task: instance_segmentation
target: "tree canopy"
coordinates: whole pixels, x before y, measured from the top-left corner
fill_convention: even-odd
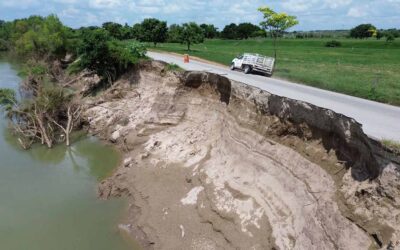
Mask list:
[[[297,16],[292,16],[282,12],[283,13],[278,13],[274,11],[270,8],[266,6],[258,8],[260,9],[257,10],[263,14],[263,19],[264,19],[260,24],[264,29],[269,31],[273,39],[274,47],[274,53],[275,59],[277,54],[276,43],[277,39],[283,32],[299,23],[296,17]]]
[[[181,43],[183,43],[187,45],[187,50],[190,51],[190,46],[193,44],[202,43],[204,40],[204,34],[202,29],[195,22],[191,22],[189,23],[185,23],[182,25],[182,29],[180,33],[180,39]]]
[[[376,27],[371,24],[361,24],[357,26],[350,30],[350,36],[353,38],[358,38],[360,39],[372,37],[377,35],[377,31]]]
[[[142,23],[140,25],[134,26],[137,35],[139,40],[145,42],[151,42],[156,46],[158,42],[159,43],[165,42],[167,38],[167,34],[168,30],[167,23],[154,18],[147,18],[149,19],[144,19]]]
[[[97,29],[93,30],[87,30],[82,33],[83,40],[79,49],[80,59],[80,64],[82,68],[87,68],[97,72],[97,74],[110,80],[110,81],[115,80],[116,77],[130,65],[136,63],[138,59],[145,56],[145,49],[141,44],[130,42],[132,43],[126,43],[116,40],[104,29]]]
[[[200,25],[200,28],[202,28],[205,38],[210,39],[216,38],[217,37],[219,32],[218,33],[218,28],[217,28],[212,24],[204,24],[204,23]]]
[[[11,34],[9,40],[16,52],[21,55],[27,55],[41,57],[54,57],[59,58],[65,55],[67,43],[67,38],[66,29],[56,15],[50,15],[46,17],[34,16],[24,19],[15,20],[11,26]]]
[[[266,33],[258,26],[248,22],[246,23],[241,23],[237,24],[233,23],[226,25],[221,33],[221,37],[224,39],[247,39],[253,37],[265,37]]]

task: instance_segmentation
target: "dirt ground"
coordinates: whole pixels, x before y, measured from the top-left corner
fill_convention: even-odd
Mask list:
[[[112,196],[125,196],[129,201],[129,215],[119,228],[140,242],[144,249],[374,249],[382,248],[400,249],[400,190],[399,157],[367,137],[357,122],[339,114],[304,103],[275,96],[261,90],[214,75],[200,72],[175,73],[166,71],[163,63],[151,62],[140,66],[124,76],[108,90],[94,97],[86,97],[86,116],[91,133],[115,144],[124,154],[124,162],[113,174],[99,185],[99,197],[106,199]]]

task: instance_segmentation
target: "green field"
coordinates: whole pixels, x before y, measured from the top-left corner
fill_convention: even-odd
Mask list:
[[[385,40],[378,41],[374,39],[366,40],[343,39],[339,40],[343,46],[339,48],[325,48],[326,39],[284,39],[279,42],[278,55],[274,77],[287,79],[324,89],[400,106],[400,39],[388,44]],[[253,40],[207,40],[202,44],[194,45],[189,54],[195,56],[227,65],[230,65],[231,60],[237,55],[246,52],[258,53],[273,56],[273,50],[272,41],[268,39],[258,39]],[[187,53],[185,44],[163,43],[155,49],[179,53]],[[154,48],[149,47],[152,51]]]

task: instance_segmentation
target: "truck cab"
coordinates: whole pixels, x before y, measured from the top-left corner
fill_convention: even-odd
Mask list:
[[[243,54],[241,55],[239,55],[232,60],[231,69],[234,70],[236,68],[241,68],[243,62],[243,58],[244,58]]]

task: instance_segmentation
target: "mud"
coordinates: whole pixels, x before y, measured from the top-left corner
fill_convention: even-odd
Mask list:
[[[310,104],[273,95],[267,92],[210,73],[196,72],[175,73],[166,71],[164,64],[159,62],[146,62],[133,69],[102,94],[95,97],[85,97],[86,115],[90,132],[117,145],[125,155],[125,160],[112,176],[99,184],[99,197],[106,199],[112,196],[126,196],[130,202],[129,216],[121,227],[123,231],[140,241],[145,249],[362,249],[400,246],[400,206],[399,157],[365,135],[360,124],[350,118]]]

